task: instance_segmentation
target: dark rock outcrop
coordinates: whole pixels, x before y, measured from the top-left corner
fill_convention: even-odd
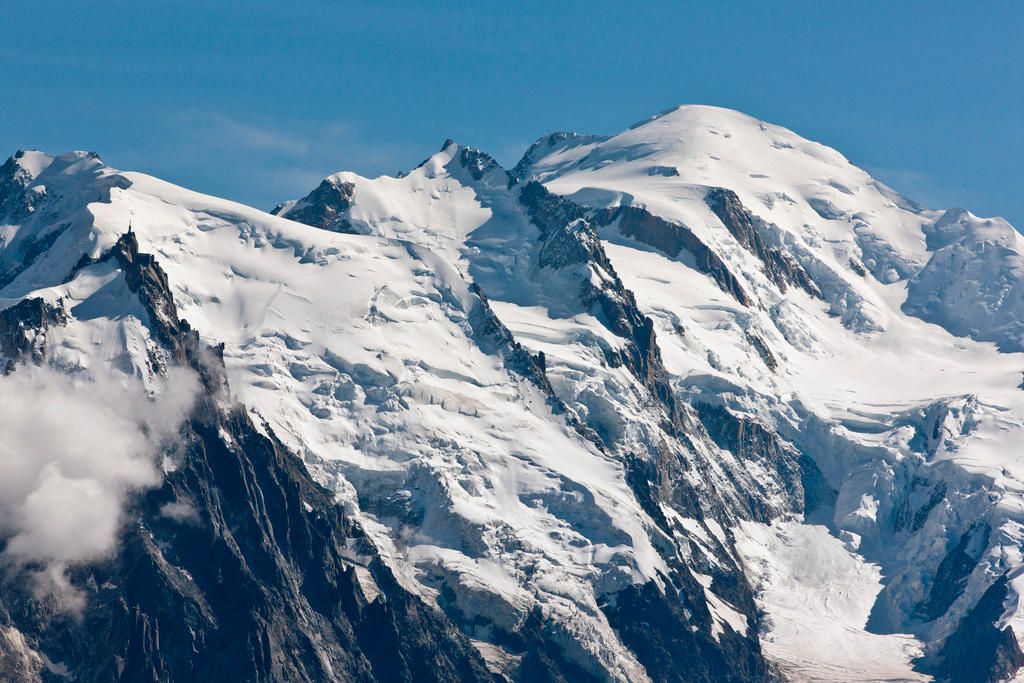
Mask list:
[[[150,254],[140,253],[135,235],[130,231],[123,235],[98,262],[115,259],[125,276],[129,289],[138,296],[150,315],[150,330],[164,346],[174,351],[176,358],[180,363],[189,361],[189,351],[198,346],[198,337],[185,320],[179,319],[166,275]]]
[[[691,600],[688,595],[701,595],[700,586],[688,572],[678,572],[678,576],[691,583],[681,591],[666,577],[662,577],[667,587],[662,592],[654,582],[631,586],[615,594],[614,600],[602,605],[602,609],[622,640],[645,666],[652,680],[671,682],[741,682],[776,680],[777,674],[761,656],[759,647],[750,647],[749,640],[734,632],[728,624],[723,625],[719,640],[715,641],[699,636],[713,629],[713,617],[703,600]]]
[[[707,193],[706,203],[740,244],[762,261],[766,275],[781,291],[785,291],[789,285],[797,286],[813,296],[822,298],[821,291],[800,264],[789,255],[777,248],[768,246],[760,232],[765,225],[763,220],[753,215],[741,202],[734,191],[717,187]]]
[[[25,154],[24,150],[19,150],[0,167],[0,217],[6,216],[11,223],[19,223],[32,214],[36,208],[45,198],[45,192],[33,193],[25,191],[34,179],[18,161],[23,158]]]
[[[700,420],[708,434],[718,447],[731,452],[740,458],[761,462],[767,469],[779,472],[781,481],[786,487],[783,492],[771,491],[764,488],[766,482],[754,482],[761,495],[750,496],[751,500],[762,501],[777,498],[780,492],[787,500],[786,510],[803,512],[806,493],[802,484],[804,469],[801,463],[801,454],[791,445],[783,441],[775,431],[760,421],[735,414],[724,407],[705,403],[697,403],[695,407]],[[780,511],[761,507],[751,511],[753,518],[769,520]]]
[[[941,562],[933,580],[927,601],[920,608],[921,615],[927,620],[932,620],[942,616],[964,591],[968,577],[980,560],[981,556],[988,544],[990,529],[987,524],[981,523],[965,532],[956,545]]]
[[[540,268],[567,269],[586,265],[597,277],[581,277],[576,297],[581,307],[593,313],[623,341],[619,349],[606,352],[610,366],[626,366],[653,400],[650,410],[656,415],[664,437],[652,454],[620,453],[627,467],[627,480],[644,509],[667,534],[684,533],[667,520],[660,506],[667,505],[688,519],[727,519],[729,514],[716,498],[698,492],[687,477],[691,465],[682,452],[696,441],[709,438],[673,390],[662,361],[652,320],[641,312],[632,293],[624,287],[606,254],[586,209],[532,181],[522,187],[519,198],[527,214],[540,231],[536,258]],[[771,680],[776,674],[763,656],[757,636],[759,620],[750,584],[728,550],[715,541],[716,562],[705,560],[704,550],[693,548],[694,561],[703,562],[698,570],[713,576],[712,590],[731,602],[749,621],[747,634],[727,629],[715,636],[704,587],[693,579],[690,568],[675,555],[665,555],[673,569],[664,589],[651,582],[623,590],[602,608],[612,625],[655,680],[717,681]],[[738,514],[757,519],[769,519],[770,512],[735,501]]]
[[[805,521],[810,524],[828,525],[832,522],[839,493],[829,485],[826,478],[812,458],[801,452],[798,461],[801,475],[800,479],[803,492],[803,503],[802,507]]]
[[[0,587],[0,611],[7,641],[0,645],[0,669],[59,681],[59,667],[44,667],[25,652],[44,653],[50,663],[59,662],[73,680],[434,681],[494,679],[473,646],[442,614],[402,587],[379,557],[374,545],[265,425],[259,430],[243,408],[229,404],[219,352],[204,346],[185,321],[178,319],[163,271],[151,256],[139,253],[133,235],[125,235],[100,261],[114,259],[121,265],[129,286],[149,311],[152,334],[173,358],[199,372],[203,391],[166,455],[175,463],[160,486],[136,497],[126,518],[119,552],[106,559],[69,568],[69,583],[86,598],[82,613],[64,612],[54,601],[33,591],[27,571],[8,576]],[[49,314],[37,299],[16,306],[21,319],[44,320]],[[24,649],[10,646],[10,633],[24,640]]]
[[[778,366],[778,360],[765,341],[760,336],[748,331],[744,334],[748,342],[758,353],[768,368],[773,372],[777,370]]]
[[[639,207],[629,206],[620,206],[593,212],[593,220],[599,225],[606,226],[618,221],[619,232],[624,235],[655,248],[671,258],[677,258],[684,249],[693,256],[697,270],[710,276],[720,288],[745,306],[751,306],[753,302],[743,289],[740,283],[717,254],[684,225],[667,221]]]
[[[466,169],[474,180],[479,181],[488,173],[496,170],[505,172],[503,168],[489,155],[482,151],[467,147],[460,147],[457,157],[458,162],[462,168]]]
[[[670,166],[656,165],[658,166],[653,166],[648,169],[648,176],[654,176],[677,177],[680,175],[678,167]]]
[[[961,683],[992,683],[1011,679],[1024,664],[1024,656],[1011,627],[999,629],[997,623],[1003,614],[1005,601],[1009,590],[1007,577],[1003,574],[986,591],[978,602],[962,619],[956,631],[947,638],[935,658],[937,664],[920,666],[922,671],[933,675],[937,680]]]
[[[3,375],[9,374],[19,362],[41,363],[46,356],[46,332],[52,326],[66,323],[66,314],[62,308],[49,305],[41,298],[25,299],[10,307],[0,311],[0,359]]]
[[[898,532],[904,532],[915,533],[922,528],[932,510],[945,498],[947,491],[947,485],[943,482],[933,484],[923,478],[915,477],[910,483],[905,495],[901,497],[894,510],[893,519],[893,531]],[[935,427],[940,427],[942,423],[937,423]]]
[[[600,273],[603,280],[601,286],[595,285],[592,278],[581,279],[577,297],[584,310],[591,310],[617,335],[625,342],[612,361],[626,366],[666,409],[672,433],[681,431],[686,419],[669,381],[656,340],[652,320],[641,312],[632,293],[624,287],[606,254],[595,229],[586,217],[586,209],[560,196],[551,193],[537,182],[529,182],[522,188],[519,198],[532,222],[540,229],[540,235],[537,258],[539,266],[558,269],[586,264]]]
[[[332,178],[327,178],[316,188],[293,206],[286,210],[284,205],[277,205],[270,213],[302,223],[334,232],[345,233],[355,232],[348,217],[348,211],[352,204],[355,187],[352,182],[340,182]]]
[[[470,288],[478,298],[478,302],[469,313],[468,320],[473,331],[475,341],[486,353],[499,355],[503,360],[506,369],[532,382],[546,395],[546,401],[555,415],[564,415],[569,425],[580,434],[603,447],[604,443],[594,431],[579,421],[575,416],[568,412],[563,401],[558,398],[546,374],[546,363],[542,351],[537,356],[533,355],[519,343],[505,325],[494,313],[482,289],[474,283]]]

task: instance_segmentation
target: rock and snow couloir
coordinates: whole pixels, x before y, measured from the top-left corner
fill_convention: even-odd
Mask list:
[[[391,628],[445,644],[447,657],[416,672],[418,676],[542,680],[913,680],[1010,678],[1020,666],[1024,461],[1016,452],[1024,434],[1020,316],[1021,238],[1005,221],[926,209],[874,180],[829,148],[734,111],[681,106],[608,138],[555,132],[538,140],[511,172],[483,153],[451,142],[406,176],[369,179],[342,172],[270,214],[102,165],[96,155],[19,153],[0,168],[0,349],[16,375],[27,360],[76,377],[111,376],[160,397],[172,366],[194,367],[217,400],[179,429],[183,443],[227,444],[259,442],[277,454],[277,478],[311,493],[282,517],[257,515],[284,571],[260,577],[302,594],[301,629],[282,616],[229,624],[261,644],[268,674],[310,678],[390,675],[359,629],[391,618]],[[220,528],[204,511],[208,492],[188,490],[198,515],[140,516],[156,576],[174,576],[179,592],[203,606],[213,590],[175,539],[195,529]],[[39,675],[87,672],[73,634],[59,639],[22,611],[12,588],[0,601],[7,657]],[[315,558],[297,557],[290,536],[305,514],[345,538],[330,555],[355,587],[343,615],[326,613],[322,595],[294,577],[316,575]],[[49,567],[99,624],[125,621],[90,586],[92,556]],[[166,455],[160,477],[124,500],[126,521],[182,477]],[[318,618],[355,637],[364,659],[347,661],[344,636],[327,636],[291,661],[275,643],[317,642]],[[123,671],[180,671],[150,648],[127,647]],[[172,628],[158,608],[135,605],[144,618],[122,636],[128,644]],[[188,645],[201,661],[218,631],[211,618]],[[323,523],[333,497],[346,521]],[[144,541],[121,543],[121,558]]]

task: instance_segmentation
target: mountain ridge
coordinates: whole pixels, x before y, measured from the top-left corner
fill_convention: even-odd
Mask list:
[[[1024,427],[1018,331],[1004,321],[1015,311],[1020,240],[1005,222],[925,209],[882,186],[836,153],[783,129],[727,110],[682,106],[646,120],[615,136],[543,135],[510,172],[484,153],[449,142],[406,176],[369,179],[345,172],[330,176],[302,200],[282,203],[270,214],[106,167],[90,154],[12,157],[1,169],[3,303],[38,300],[68,312],[68,323],[47,334],[41,364],[87,374],[106,367],[155,391],[173,357],[157,363],[162,314],[125,305],[139,282],[150,281],[187,332],[216,350],[227,386],[258,438],[267,439],[332,495],[395,578],[384,592],[435,616],[422,638],[441,637],[476,675],[528,680],[754,680],[838,675],[848,678],[959,676],[974,663],[981,681],[1011,676],[1024,661],[1016,639],[1023,615],[995,613],[992,589],[1015,595],[1021,530],[1013,439]],[[9,626],[53,663],[60,652],[24,616]],[[143,245],[163,277],[128,276]],[[791,558],[801,543],[811,544],[821,561],[801,569]],[[962,653],[974,643],[993,643],[987,661],[965,664]],[[977,266],[941,289],[929,283],[958,274],[963,261]],[[990,529],[961,560],[971,529]],[[815,652],[815,635],[849,653]],[[820,615],[805,629],[795,602]],[[424,676],[443,677],[452,671],[436,661]],[[849,582],[857,599],[832,595]],[[153,666],[159,653],[150,649],[138,665]]]

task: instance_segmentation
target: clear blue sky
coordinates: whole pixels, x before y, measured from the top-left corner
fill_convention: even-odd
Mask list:
[[[514,2],[186,2],[152,1],[0,2],[0,152],[4,157],[19,148],[41,148],[54,154],[74,148],[95,149],[112,166],[151,173],[186,186],[268,208],[278,201],[303,194],[329,173],[347,169],[370,175],[408,169],[439,148],[446,136],[489,152],[511,165],[536,137],[555,129],[612,134],[656,112],[681,103],[715,104],[741,110],[830,145],[898,190],[936,207],[962,205],[981,215],[1003,215],[1024,229],[1024,2],[1001,2]]]

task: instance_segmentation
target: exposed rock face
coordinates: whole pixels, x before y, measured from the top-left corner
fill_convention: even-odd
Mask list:
[[[139,501],[139,514],[123,538],[123,549],[112,561],[76,570],[75,585],[92,592],[82,619],[22,602],[21,592],[4,596],[18,626],[35,648],[71,666],[75,679],[114,680],[487,680],[491,678],[469,643],[436,612],[402,590],[366,544],[361,533],[346,521],[328,494],[310,480],[295,457],[272,440],[258,434],[242,411],[223,414],[207,399],[181,432],[186,447],[181,468],[169,475],[163,487]],[[195,517],[178,521],[161,512],[174,504],[191,506]],[[356,570],[370,574],[383,598],[365,594]],[[365,557],[365,568],[344,558],[354,552]]]
[[[577,295],[584,307],[599,312],[610,329],[626,341],[619,358],[665,407],[673,425],[682,423],[681,413],[662,363],[651,320],[640,312],[632,293],[623,286],[605,252],[595,229],[585,217],[586,210],[572,202],[549,192],[539,183],[531,181],[522,188],[520,199],[532,221],[541,230],[538,262],[541,267],[564,268],[576,264],[590,264],[601,276],[601,286],[595,285],[592,279],[582,280]]]
[[[570,425],[584,436],[602,445],[600,438],[595,432],[584,425],[574,416],[567,413],[566,406],[557,396],[546,374],[545,363],[543,352],[537,355],[531,355],[513,336],[504,324],[493,312],[482,289],[474,283],[472,290],[479,298],[479,303],[470,313],[469,320],[474,332],[477,343],[489,353],[496,353],[502,356],[508,369],[513,372],[530,380],[547,396],[547,401],[553,412],[558,415],[564,415]]]
[[[151,256],[138,253],[134,236],[126,235],[99,260],[117,259],[131,288],[149,311],[154,334],[181,362],[199,372],[204,391],[189,419],[181,426],[163,485],[140,496],[123,530],[121,550],[110,559],[71,568],[70,583],[87,598],[82,614],[64,612],[51,598],[37,597],[25,572],[12,577],[0,587],[0,669],[32,679],[117,680],[403,680],[493,680],[474,647],[445,617],[400,586],[361,530],[345,516],[330,494],[311,479],[302,463],[269,433],[260,433],[244,409],[230,406],[218,353],[203,346],[188,324],[177,317],[163,271]],[[43,333],[55,315],[38,300],[28,300],[0,314],[9,331],[34,326]],[[16,335],[13,350],[25,348]]]
[[[728,635],[722,634],[717,642],[695,637],[692,625],[699,624],[699,629],[712,628],[712,617],[702,600],[694,600],[688,596],[700,595],[700,586],[691,578],[682,591],[670,583],[663,594],[653,582],[627,588],[616,595],[614,603],[604,607],[609,620],[620,633],[624,642],[635,651],[653,680],[679,682],[699,681],[710,683],[717,681],[769,681],[778,679],[778,675],[765,661],[758,648],[751,648],[747,639],[739,637],[729,629]],[[752,600],[747,608],[756,613]]]
[[[788,487],[782,492],[763,490],[757,500],[776,498],[780,493],[788,500],[792,510],[804,511],[807,494],[803,485],[804,478],[813,479],[822,475],[816,469],[804,472],[814,464],[804,462],[796,448],[782,440],[776,432],[766,425],[752,418],[735,415],[726,408],[705,403],[698,403],[696,407],[698,417],[713,440],[722,448],[745,458],[763,463],[782,473],[782,480]],[[755,517],[770,518],[772,511],[763,508],[755,511]],[[758,486],[764,487],[769,482],[757,482]]]
[[[660,165],[656,166],[653,166],[648,169],[648,175],[654,176],[675,177],[680,175],[677,167],[671,166],[665,166]]]
[[[0,312],[0,360],[3,364],[3,374],[9,374],[19,362],[41,363],[46,356],[46,332],[50,326],[64,324],[66,315],[63,310],[51,306],[38,297],[24,300]]]
[[[912,480],[906,495],[902,498],[894,514],[894,530],[901,531],[917,532],[925,523],[932,510],[946,498],[947,487],[943,482],[933,483],[919,477]]]
[[[933,620],[943,615],[963,592],[967,578],[977,564],[989,541],[990,529],[986,524],[980,524],[961,537],[957,544],[942,561],[937,570],[927,601],[922,606],[922,612],[925,620]]]
[[[739,608],[747,620],[748,629],[741,634],[728,627],[714,639],[706,636],[714,630],[703,587],[692,578],[691,570],[678,557],[666,555],[674,571],[663,578],[667,586],[663,589],[650,582],[620,591],[603,608],[610,621],[655,680],[768,680],[777,674],[764,658],[756,638],[759,620],[749,583],[725,546],[718,546],[715,561],[697,560],[705,551],[696,551],[694,561],[713,578],[711,588]],[[577,296],[584,307],[598,313],[610,329],[623,339],[623,347],[608,360],[611,365],[625,365],[654,399],[665,441],[678,439],[685,445],[708,438],[690,411],[677,398],[664,368],[651,319],[641,313],[631,292],[622,285],[584,208],[549,192],[537,182],[524,184],[519,197],[533,223],[540,229],[538,260],[542,267],[565,268],[583,263],[599,274],[600,286],[591,278],[582,280]],[[647,512],[671,535],[674,526],[665,519],[661,506],[667,506],[683,516],[699,520],[729,514],[695,490],[683,474],[693,466],[680,451],[664,442],[652,458],[624,452],[632,488]],[[771,511],[755,507],[742,511],[754,519],[769,519]],[[787,472],[798,480],[799,476],[790,462]],[[663,632],[676,634],[670,639],[662,636]]]
[[[765,341],[759,336],[753,333],[746,333],[747,341],[755,348],[767,367],[774,372],[778,367],[778,361]]]
[[[956,631],[947,638],[936,657],[937,665],[922,667],[941,681],[972,683],[994,683],[1012,678],[1024,664],[1024,656],[1011,627],[999,628],[996,624],[1004,612],[1003,605],[1008,593],[1008,578],[1003,574],[992,584],[973,608],[961,621]]]
[[[327,178],[308,195],[287,209],[284,205],[278,205],[271,213],[327,230],[346,233],[354,231],[346,213],[352,204],[354,184],[349,182],[341,182],[333,178]]]
[[[738,302],[746,306],[752,305],[752,301],[743,289],[739,282],[719,256],[684,225],[669,222],[639,207],[621,206],[593,212],[594,221],[599,225],[609,225],[617,221],[620,232],[626,236],[658,249],[667,256],[675,259],[684,249],[694,257],[696,269],[710,276],[722,290],[734,297]]]
[[[760,259],[764,266],[766,275],[784,292],[789,285],[800,287],[813,296],[821,298],[821,291],[802,267],[790,256],[777,248],[768,246],[760,232],[763,221],[752,214],[740,201],[736,193],[729,189],[716,188],[709,192],[706,199],[707,204],[741,245]]]
[[[179,319],[176,306],[171,295],[166,275],[156,262],[153,255],[139,252],[136,236],[130,231],[122,235],[110,250],[94,260],[84,253],[66,279],[69,283],[84,267],[114,260],[123,272],[130,290],[137,295],[150,315],[148,323],[153,334],[167,350],[172,352],[177,362],[185,362],[188,357],[187,349],[192,350],[198,343],[198,338],[185,320]]]
[[[468,171],[473,179],[477,181],[481,180],[487,172],[494,170],[503,170],[491,156],[485,153],[475,149],[467,147],[461,147],[458,156],[458,161],[460,165]]]
[[[23,220],[33,212],[45,193],[27,193],[26,190],[35,178],[26,167],[19,162],[27,153],[20,149],[16,154],[9,158],[0,168],[0,216],[8,216],[12,222],[19,222]]]

